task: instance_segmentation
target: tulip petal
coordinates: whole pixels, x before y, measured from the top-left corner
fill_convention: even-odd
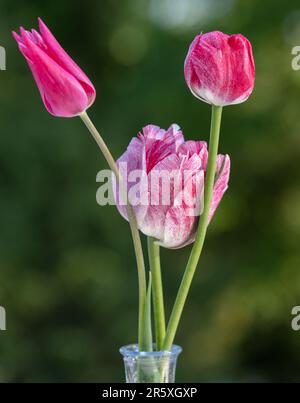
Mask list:
[[[210,222],[223,196],[228,187],[229,178],[230,172],[230,159],[228,155],[218,155],[217,160],[216,178],[215,181],[212,200],[209,213],[209,222]]]
[[[184,143],[184,137],[182,132],[180,128],[177,124],[172,124],[168,129],[166,133],[174,138],[176,150]]]
[[[40,32],[44,42],[47,47],[47,54],[57,62],[62,68],[68,72],[73,76],[80,82],[84,89],[88,97],[88,108],[94,101],[96,96],[96,92],[94,87],[90,80],[80,68],[68,54],[64,50],[41,18],[38,18]]]
[[[178,152],[179,154],[191,156],[196,153],[200,158],[202,162],[202,169],[205,169],[207,164],[208,157],[207,144],[205,141],[195,141],[189,140],[184,143],[179,147]]]
[[[142,170],[143,142],[137,138],[133,138],[127,148],[124,154],[118,159],[117,164],[121,172],[122,177],[126,178],[127,186],[127,194],[135,184],[128,181],[128,175],[132,172],[138,170]],[[113,185],[115,200],[119,211],[122,216],[128,221],[128,217],[126,207],[124,204],[125,201],[121,199],[119,188],[116,184],[115,178],[113,175]]]
[[[167,157],[158,163],[152,171],[148,175],[148,184],[149,204],[147,210],[143,212],[143,216],[140,211],[137,211],[139,226],[142,232],[147,235],[161,240],[164,236],[164,232],[166,213],[173,204],[175,196],[174,195],[174,181],[170,180],[172,172],[176,173],[180,172],[181,160],[175,153]]]
[[[171,207],[166,214],[164,236],[163,241],[159,242],[161,246],[174,249],[183,247],[193,242],[195,238],[199,217],[199,209],[196,200],[198,200],[202,204],[204,188],[204,172],[200,170],[197,174],[189,179],[190,184],[186,183],[183,192],[185,194],[178,195],[180,198],[181,205]],[[191,190],[191,194],[187,194],[193,204],[189,205],[185,204],[187,200],[186,195],[189,190]]]
[[[177,147],[183,142],[183,136],[181,131],[178,125],[171,125],[169,129],[165,131],[161,129],[157,126],[151,125],[147,125],[140,134],[139,137],[144,143],[144,167],[147,173],[148,174],[155,165],[165,158],[172,154],[176,152]]]
[[[26,59],[28,62],[28,60],[32,62],[32,61],[29,56],[29,51],[28,51],[23,39],[22,36],[18,35],[14,30],[12,33],[12,34],[18,45],[19,49],[23,55]]]
[[[152,139],[157,140],[161,140],[163,139],[166,132],[164,129],[162,129],[158,126],[151,124],[149,124],[143,128],[141,134],[140,132],[139,137],[143,137],[147,140]]]
[[[61,67],[52,59],[38,46],[32,41],[27,31],[21,30],[23,42],[19,42],[20,50],[26,58],[38,87],[45,106],[50,113],[56,116],[70,117],[78,115],[87,108],[88,103],[87,96],[79,82],[70,74]]]
[[[235,75],[240,79],[231,81],[230,85],[227,85],[228,90],[227,99],[229,100],[235,98],[235,94],[242,94],[237,98],[230,104],[236,104],[240,103],[244,101],[248,98],[252,91],[254,86],[255,67],[254,62],[252,51],[250,43],[243,35],[238,34],[236,35],[231,35],[228,40],[228,45],[231,51],[230,54],[231,55],[230,62],[233,67],[234,65]]]
[[[145,233],[159,239],[158,243],[163,246],[170,248],[176,248],[182,245],[190,242],[189,237],[199,214],[203,194],[204,172],[201,168],[201,160],[199,156],[195,154],[190,159],[173,154],[159,163],[151,172],[151,176],[149,192],[151,196],[151,205],[148,209],[141,230]],[[154,171],[161,175],[166,172],[166,180],[161,182],[156,180],[152,181]],[[157,198],[159,198],[160,203],[156,208]],[[176,232],[175,228],[176,222],[178,226]],[[162,183],[166,184],[162,188]]]
[[[192,217],[187,216],[184,208],[180,207],[173,207],[168,210],[166,217],[164,236],[162,241],[156,242],[161,246],[166,248],[175,249],[182,247],[192,242],[191,234],[194,234],[198,220],[196,220]]]

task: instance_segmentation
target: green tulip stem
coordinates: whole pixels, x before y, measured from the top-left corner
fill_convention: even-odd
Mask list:
[[[204,192],[204,207],[203,212],[200,218],[195,241],[186,267],[178,293],[175,302],[171,315],[163,345],[163,350],[170,350],[172,346],[185,303],[198,262],[201,254],[207,230],[210,207],[212,199],[215,176],[221,121],[222,111],[222,107],[218,106],[212,106],[212,112],[210,133],[209,152]]]
[[[160,247],[156,244],[156,240],[151,237],[147,237],[148,247],[148,251],[150,268],[152,276],[152,291],[154,314],[155,329],[156,341],[156,347],[157,351],[161,351],[163,340],[165,336],[165,318],[164,305],[163,290],[161,273],[160,256]]]
[[[133,241],[137,265],[139,288],[139,314],[138,337],[139,347],[141,345],[143,334],[143,329],[146,298],[146,280],[144,259],[141,241],[135,214],[127,198],[126,192],[122,191],[122,179],[119,170],[115,161],[103,139],[85,111],[80,116],[80,117],[95,140],[108,164],[115,175],[117,180],[119,183],[121,192],[126,198],[126,208]]]

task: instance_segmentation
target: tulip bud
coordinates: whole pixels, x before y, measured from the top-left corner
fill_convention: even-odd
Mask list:
[[[223,106],[241,103],[247,100],[252,92],[254,86],[255,70],[251,44],[242,34],[228,35],[218,31],[214,31],[205,34],[201,34],[196,37],[190,46],[185,62],[184,70],[186,82],[194,96],[207,103],[217,106]]]
[[[73,117],[79,115],[87,109],[94,101],[96,96],[96,92],[92,83],[79,67],[69,56],[60,45],[47,27],[39,17],[39,23],[40,33],[35,30],[27,31],[23,28],[20,28],[20,35],[13,31],[13,35],[18,44],[20,50],[26,59],[37,85],[46,108],[52,115],[60,117]]]

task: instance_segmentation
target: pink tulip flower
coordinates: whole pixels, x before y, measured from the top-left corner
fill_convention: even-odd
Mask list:
[[[185,62],[184,70],[186,82],[194,96],[207,103],[218,106],[223,106],[241,103],[247,100],[254,88],[255,72],[255,68],[251,44],[242,34],[228,35],[218,31],[197,35],[189,49]]]
[[[147,125],[138,136],[132,139],[126,151],[117,161],[122,177],[127,187],[128,199],[133,207],[137,220],[139,229],[148,236],[156,238],[159,244],[168,248],[179,248],[194,241],[200,214],[202,210],[204,187],[204,182],[208,158],[208,154],[206,142],[198,141],[185,141],[179,126],[174,124],[166,131],[154,125]],[[213,198],[210,209],[209,221],[214,214],[228,185],[230,169],[230,159],[228,155],[218,155]],[[117,207],[124,218],[128,219],[126,208],[114,181],[114,191]]]
[[[13,35],[18,44],[20,50],[26,59],[37,85],[46,108],[52,115],[60,117],[73,117],[79,115],[95,102],[96,92],[92,83],[79,67],[69,56],[60,45],[47,27],[39,17],[39,25],[40,33],[34,29],[30,32],[21,27],[19,36],[15,31]]]

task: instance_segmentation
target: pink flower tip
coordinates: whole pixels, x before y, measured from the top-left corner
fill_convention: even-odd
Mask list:
[[[34,78],[45,106],[49,113],[55,116],[64,117],[73,117],[79,115],[92,105],[96,96],[96,92],[94,86],[86,75],[60,45],[42,19],[38,16],[38,20],[40,32],[32,29],[31,33],[20,26],[20,35],[13,30],[12,34],[18,45],[21,52],[26,59]]]

